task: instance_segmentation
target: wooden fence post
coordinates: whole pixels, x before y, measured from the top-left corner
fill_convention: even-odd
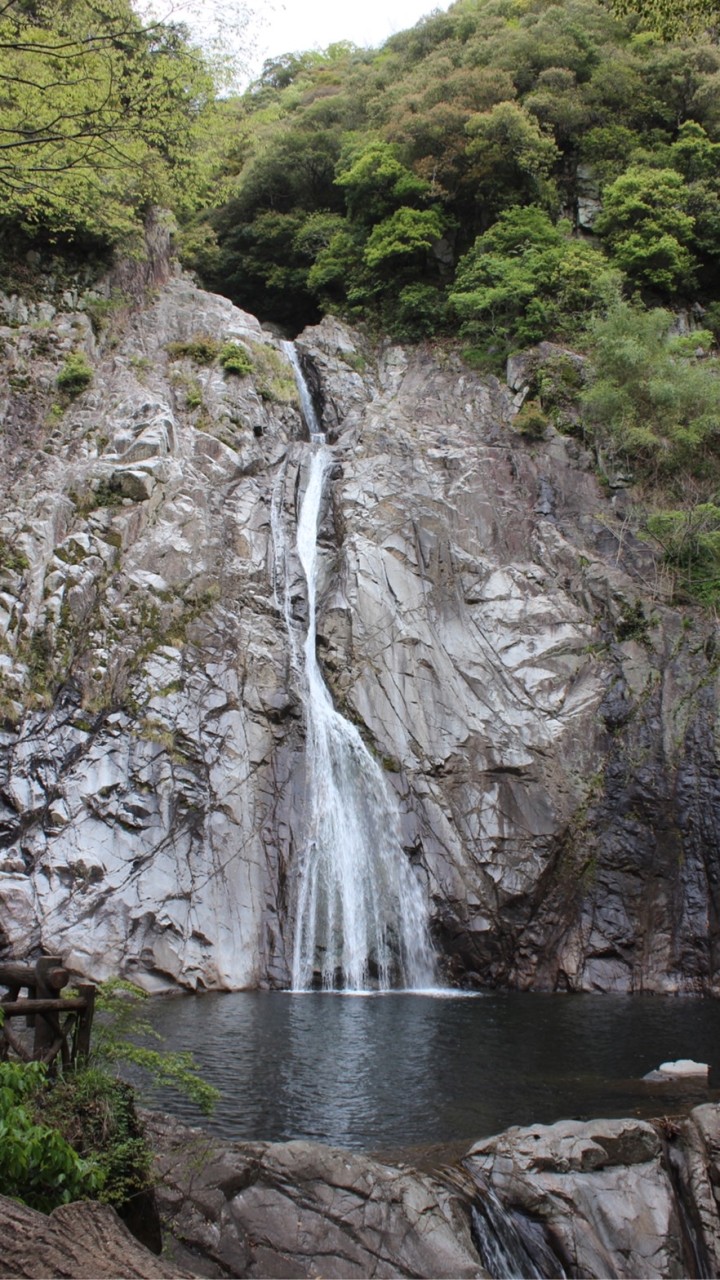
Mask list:
[[[73,1062],[86,1062],[90,1053],[90,1042],[95,1003],[96,987],[91,984],[78,984],[78,995],[86,1001],[85,1008],[79,1012],[74,1036],[73,1053]]]
[[[33,1058],[41,1060],[54,1056],[53,1050],[58,1040],[62,1040],[59,1017],[56,1011],[49,1011],[36,1016],[33,1049]],[[36,999],[53,999],[57,997],[58,987],[57,971],[64,973],[61,957],[41,957],[35,964],[36,981],[35,988]]]

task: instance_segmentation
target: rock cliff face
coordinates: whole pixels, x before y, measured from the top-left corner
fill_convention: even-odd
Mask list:
[[[16,956],[43,947],[96,979],[121,970],[146,986],[233,987],[287,983],[297,856],[303,837],[303,717],[276,575],[277,542],[286,541],[290,610],[300,626],[306,599],[292,540],[309,448],[288,361],[276,339],[228,302],[173,277],[145,307],[118,314],[100,334],[97,317],[112,308],[102,293],[66,294],[60,305],[6,300],[3,458],[6,492],[0,529],[0,692],[3,714],[0,831],[0,942]],[[432,904],[436,942],[450,977],[542,988],[718,992],[720,788],[716,759],[717,659],[713,627],[692,610],[673,609],[652,552],[629,533],[626,493],[604,494],[577,439],[561,436],[528,443],[511,426],[518,399],[506,386],[470,373],[453,353],[391,347],[374,350],[332,320],[297,341],[337,459],[320,529],[319,657],[337,702],[383,761],[400,806],[404,845]],[[243,343],[254,365],[242,378],[197,361],[197,335]],[[91,386],[73,400],[58,395],[55,379],[68,354],[81,349],[94,370]]]

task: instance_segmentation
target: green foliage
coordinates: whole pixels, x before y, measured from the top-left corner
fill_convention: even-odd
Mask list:
[[[613,9],[620,15],[637,15],[647,27],[656,32],[664,39],[680,39],[698,35],[707,30],[715,31],[717,27],[718,13],[716,0],[682,0],[682,4],[676,0],[613,0]]]
[[[93,379],[93,371],[82,351],[68,355],[56,379],[56,384],[58,388],[71,398],[78,395],[88,387]]]
[[[339,163],[335,183],[345,191],[348,214],[353,221],[372,225],[400,207],[423,199],[430,190],[427,182],[415,176],[409,168],[400,161],[396,147],[375,138],[363,145],[350,147],[348,155]]]
[[[169,22],[144,25],[126,0],[36,0],[7,0],[0,10],[0,89],[3,102],[0,129],[0,215],[25,231],[51,241],[57,238],[114,245],[135,231],[149,204],[191,203],[201,181],[202,163],[193,153],[199,121],[212,93],[212,81],[201,55],[188,44],[185,29]]]
[[[400,291],[390,312],[386,317],[388,329],[392,337],[402,341],[414,341],[431,336],[443,331],[447,322],[447,300],[443,291],[435,285],[419,282],[405,285]]]
[[[715,476],[718,472],[718,446],[720,442],[720,363],[716,360],[696,357],[691,353],[709,343],[710,335],[700,331],[690,341],[670,335],[671,315],[660,309],[647,311],[623,303],[592,325],[592,380],[582,399],[589,426],[620,456],[628,460],[639,476],[654,482],[693,474],[699,478]]]
[[[505,351],[549,338],[576,338],[580,329],[594,314],[603,313],[618,298],[620,279],[596,248],[570,237],[568,224],[553,225],[547,214],[537,207],[516,207],[505,212],[460,261],[449,301],[462,323],[461,334],[475,340],[492,335]]]
[[[496,209],[524,202],[548,201],[554,204],[554,194],[548,184],[548,178],[560,154],[553,137],[543,131],[531,114],[522,106],[514,102],[501,102],[486,112],[470,118],[466,130],[470,139],[466,151],[467,158],[472,164],[472,176],[477,188],[477,197]]]
[[[208,335],[196,334],[190,339],[183,341],[178,341],[167,344],[166,348],[168,355],[171,360],[189,359],[201,365],[211,365],[218,357],[221,350],[221,343]]]
[[[54,1126],[39,1122],[35,1115],[36,1099],[46,1086],[47,1068],[41,1063],[0,1062],[0,1184],[4,1194],[21,1200],[34,1208],[47,1213],[57,1206],[78,1198],[95,1197],[102,1183],[102,1176],[95,1161],[83,1159]]]
[[[538,400],[528,400],[523,405],[514,418],[512,424],[514,429],[526,439],[535,440],[540,440],[546,437],[549,421]]]
[[[690,596],[704,603],[717,606],[720,601],[720,507],[712,503],[701,503],[681,509],[667,509],[656,512],[648,517],[647,530],[663,549],[666,561],[674,569],[681,584]]]
[[[298,400],[297,388],[293,372],[287,361],[274,347],[261,343],[253,343],[252,361],[256,388],[262,399],[270,403],[285,404],[296,404]]]
[[[698,282],[702,305],[712,304],[720,291],[720,50],[710,42],[663,44],[631,15],[625,21],[599,0],[537,0],[523,5],[505,0],[460,0],[448,12],[434,15],[372,53],[345,47],[279,59],[240,101],[226,106],[222,122],[229,135],[218,185],[233,184],[232,199],[198,223],[196,265],[211,285],[268,319],[299,328],[329,308],[409,339],[447,333],[459,316],[475,349],[499,358],[508,345],[564,333],[573,338],[575,321],[604,308],[624,278],[650,301],[680,298]],[[506,264],[510,320],[501,315],[498,327],[483,295],[467,315],[447,308],[447,298],[504,284],[493,279],[466,280],[468,257],[505,211],[533,208],[556,220],[560,209],[573,211],[587,194],[599,195],[606,205],[597,223],[602,251],[592,256],[586,237],[565,236],[563,251],[532,268],[526,319],[521,314],[529,261]],[[495,256],[513,260],[523,255],[517,246],[498,245]],[[590,297],[601,282],[597,306]]]
[[[252,370],[252,361],[245,347],[236,342],[227,342],[221,348],[218,358],[221,365],[226,373],[242,377],[249,375]]]
[[[579,405],[581,394],[585,384],[585,367],[579,358],[562,352],[547,356],[537,370],[536,380],[538,396],[543,412],[547,414],[555,427],[562,432],[572,434],[579,428]]]
[[[43,1116],[80,1155],[91,1161],[96,1177],[93,1197],[120,1210],[131,1198],[151,1186],[152,1155],[136,1112],[134,1092],[129,1084],[101,1069],[89,1068],[64,1075],[42,1097]]]
[[[99,986],[96,1002],[97,1015],[93,1029],[93,1062],[107,1069],[127,1064],[137,1068],[160,1087],[171,1087],[183,1093],[207,1113],[211,1112],[219,1092],[200,1077],[191,1054],[164,1050],[155,1047],[161,1039],[144,1016],[143,1010],[146,994],[134,984],[121,979],[112,979]]]
[[[198,380],[194,379],[188,379],[185,385],[185,406],[188,410],[193,411],[200,408],[203,402],[202,388]]]
[[[26,554],[13,545],[10,544],[6,538],[0,536],[0,572],[7,570],[13,573],[22,573],[29,568],[30,563]]]
[[[603,208],[594,225],[594,230],[607,241],[613,260],[631,281],[669,297],[692,282],[695,263],[689,247],[695,220],[687,213],[688,197],[683,177],[674,170],[634,166],[619,176],[605,191]]]
[[[403,207],[374,226],[366,243],[363,255],[365,263],[375,273],[384,273],[405,265],[409,260],[424,256],[434,243],[441,238],[443,230],[443,218],[435,209],[419,210]]]

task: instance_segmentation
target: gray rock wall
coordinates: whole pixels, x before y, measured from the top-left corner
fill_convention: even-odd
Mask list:
[[[237,987],[286,982],[297,852],[302,842],[303,715],[276,586],[270,514],[275,500],[288,541],[290,611],[302,622],[306,602],[291,540],[307,448],[289,366],[274,338],[229,303],[175,277],[147,304],[98,334],[86,297],[6,306],[3,461],[7,492],[0,527],[0,697],[4,718],[0,819],[0,942],[13,955],[43,947],[96,979],[120,971],[147,986]],[[383,761],[401,809],[404,844],[432,903],[436,939],[449,977],[545,988],[716,992],[718,895],[715,641],[711,625],[695,611],[673,609],[653,554],[630,533],[624,496],[605,496],[577,439],[559,436],[528,444],[511,427],[517,397],[495,379],[481,380],[449,352],[370,347],[331,320],[298,341],[338,460],[322,518],[319,655],[337,702]],[[168,345],[200,335],[244,342],[256,368],[244,379],[168,354]],[[54,381],[68,351],[82,349],[95,370],[92,385],[73,401],[62,400]]]

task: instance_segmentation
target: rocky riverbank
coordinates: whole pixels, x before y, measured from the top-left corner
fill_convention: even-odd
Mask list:
[[[637,1119],[562,1122],[514,1129],[475,1144],[460,1162],[425,1174],[408,1165],[393,1166],[359,1154],[309,1143],[225,1143],[165,1116],[147,1115],[148,1132],[156,1152],[157,1193],[165,1233],[162,1262],[128,1239],[110,1211],[98,1206],[69,1206],[46,1218],[0,1200],[0,1254],[4,1276],[196,1276],[212,1278],[368,1278],[573,1277],[577,1280],[611,1277],[657,1280],[720,1275],[720,1106],[707,1104],[695,1108],[687,1118],[650,1124]]]

